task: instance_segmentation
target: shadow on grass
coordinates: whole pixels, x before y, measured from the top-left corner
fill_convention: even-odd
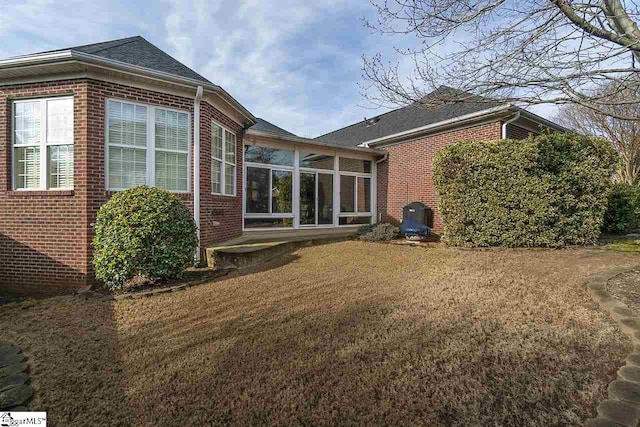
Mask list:
[[[96,300],[85,300],[75,297],[57,297],[41,300],[28,300],[3,306],[0,310],[0,340],[7,340],[20,346],[27,358],[35,394],[30,406],[31,410],[47,412],[51,425],[135,425],[128,403],[126,379],[121,356],[117,325],[112,304]]]
[[[394,301],[383,298],[370,298],[345,304],[340,310],[334,307],[295,311],[294,298],[288,301],[284,298],[270,307],[262,307],[256,302],[247,305],[245,313],[223,308],[205,315],[196,312],[143,327],[124,340],[131,347],[134,342],[145,343],[144,357],[131,355],[126,365],[127,382],[132,386],[129,398],[141,425],[169,425],[177,421],[191,425],[346,425],[517,425],[542,426],[579,424],[580,420],[590,415],[575,405],[589,389],[591,376],[586,365],[580,365],[583,350],[567,348],[566,337],[547,335],[537,341],[532,327],[532,336],[505,327],[498,321],[475,322],[470,319],[457,319],[449,324],[421,319],[398,317]],[[568,355],[557,351],[565,347]],[[292,310],[282,310],[288,304]]]

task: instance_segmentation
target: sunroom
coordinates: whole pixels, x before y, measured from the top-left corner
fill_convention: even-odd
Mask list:
[[[262,133],[250,129],[244,138],[243,229],[248,232],[254,230],[285,230],[345,227],[355,227],[376,222],[376,163],[385,153],[374,149],[326,144],[303,138]]]

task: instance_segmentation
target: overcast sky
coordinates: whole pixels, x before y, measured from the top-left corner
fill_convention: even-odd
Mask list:
[[[372,105],[362,98],[357,84],[361,81],[362,54],[370,55],[380,52],[393,59],[392,50],[401,40],[373,34],[362,26],[362,17],[374,17],[375,11],[367,0],[174,0],[158,2],[142,2],[134,0],[99,2],[82,1],[18,0],[0,0],[0,58],[132,36],[140,35],[217,84],[221,85],[256,116],[261,117],[301,136],[314,137],[388,110]],[[556,111],[551,107],[537,107],[535,111],[548,117]]]

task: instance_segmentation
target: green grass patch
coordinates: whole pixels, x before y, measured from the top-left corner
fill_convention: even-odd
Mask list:
[[[604,249],[621,252],[634,253],[640,253],[640,236],[608,236],[601,238],[600,243]]]

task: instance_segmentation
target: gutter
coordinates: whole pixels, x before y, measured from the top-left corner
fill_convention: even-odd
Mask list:
[[[517,111],[514,116],[510,119],[504,122],[502,125],[501,139],[507,139],[507,127],[509,124],[514,122],[518,120],[521,116],[521,111]]]
[[[194,180],[193,190],[194,208],[194,219],[197,229],[197,241],[198,245],[194,257],[195,266],[199,265],[201,256],[200,249],[200,195],[200,105],[204,90],[202,86],[198,86],[196,92],[194,103],[194,172],[193,176]]]
[[[511,105],[505,105],[501,106],[495,107],[489,109],[476,112],[450,119],[431,124],[390,135],[363,142],[358,146],[363,147],[368,147],[386,142],[391,140],[398,139],[420,133],[439,129],[449,125],[460,124],[461,122],[477,120],[479,118],[509,111],[512,107]]]
[[[173,74],[155,70],[115,60],[104,58],[70,49],[64,51],[41,54],[29,55],[0,60],[0,69],[42,64],[57,62],[64,60],[74,59],[81,62],[118,69],[123,71],[172,83],[192,88],[196,88],[200,86],[205,90],[217,94],[239,113],[251,122],[256,123],[256,118],[245,108],[227,92],[221,87],[217,85],[190,78],[178,76]]]
[[[370,147],[403,140],[430,132],[434,132],[455,126],[476,122],[480,119],[487,118],[498,115],[502,113],[515,113],[515,120],[523,117],[549,128],[562,132],[570,132],[567,128],[552,122],[538,115],[511,104],[506,104],[501,106],[480,111],[461,116],[405,131],[364,142],[358,145],[360,147]],[[503,126],[502,133],[502,138],[505,139],[505,129]],[[509,119],[506,124],[512,123],[513,119]]]
[[[386,152],[382,150],[361,146],[346,146],[335,144],[319,142],[314,140],[305,138],[276,135],[270,133],[257,131],[249,129],[246,133],[247,135],[251,135],[270,138],[283,141],[303,144],[326,148],[365,153],[380,155],[386,154]]]

